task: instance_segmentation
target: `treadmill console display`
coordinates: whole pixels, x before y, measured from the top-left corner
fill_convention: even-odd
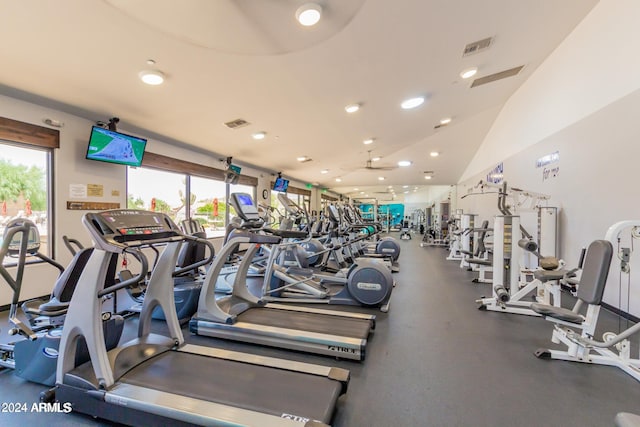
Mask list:
[[[256,207],[253,203],[253,199],[249,194],[245,193],[231,193],[231,202],[238,214],[243,220],[248,221],[253,221],[261,219],[259,215],[258,211]]]
[[[94,222],[101,230],[103,235],[111,235],[114,240],[120,242],[135,240],[147,240],[175,236],[180,234],[177,227],[170,220],[166,215],[162,213],[138,210],[123,209],[121,210],[111,210],[89,215],[94,217]]]

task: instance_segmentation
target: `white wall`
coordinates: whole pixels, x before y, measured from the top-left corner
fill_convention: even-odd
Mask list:
[[[601,0],[587,16],[507,102],[484,139],[483,143],[461,178],[465,180],[494,165],[497,157],[506,158],[577,122],[618,99],[640,88],[640,57],[637,53],[640,49],[640,3],[636,0]]]
[[[640,219],[640,202],[635,194],[635,184],[640,181],[640,171],[637,160],[640,156],[640,123],[636,117],[640,107],[640,89],[528,148],[504,160],[504,176],[509,186],[551,195],[550,205],[560,207],[560,255],[571,266],[576,265],[581,248],[596,239],[603,239],[609,226],[621,220]],[[488,219],[498,213],[496,206],[497,195],[460,197],[466,194],[468,189],[486,176],[486,170],[459,184],[458,189],[459,198],[458,205],[466,212],[479,214],[480,219]],[[630,313],[640,317],[640,274],[636,271],[640,266],[640,261],[636,259],[632,264]],[[619,284],[618,265],[614,260],[605,293],[605,302],[618,307]],[[557,176],[543,180],[543,168],[536,168],[536,159],[557,151],[560,157],[559,162],[546,167],[559,168]],[[623,285],[622,308],[627,312],[626,289]]]
[[[640,153],[640,127],[636,118],[640,104],[640,58],[637,54],[640,43],[640,2],[633,0],[602,0],[505,104],[475,156],[460,179],[459,192],[459,207],[486,217],[496,214],[496,196],[472,196],[461,199],[468,187],[485,178],[487,171],[503,160],[505,177],[509,185],[552,195],[551,204],[560,207],[560,255],[571,265],[576,263],[581,248],[595,239],[603,238],[608,227],[619,220],[638,218],[640,205],[632,192],[639,175],[636,159]],[[640,317],[640,279],[631,277],[631,302],[626,301],[627,291],[618,284],[618,263],[614,261],[605,293],[605,302]],[[560,166],[558,176],[543,181],[542,170],[535,167],[536,159],[556,151],[560,153],[560,163],[548,167]],[[640,266],[637,260],[631,265]]]

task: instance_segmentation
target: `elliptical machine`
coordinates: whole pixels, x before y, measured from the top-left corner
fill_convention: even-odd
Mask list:
[[[81,272],[93,249],[85,249],[77,253],[66,269],[54,260],[39,252],[40,238],[37,226],[29,220],[19,218],[13,220],[6,226],[0,251],[0,274],[13,291],[13,296],[8,319],[12,327],[8,332],[10,336],[17,336],[21,338],[6,344],[0,344],[0,368],[14,369],[17,375],[29,381],[51,386],[55,383],[55,378],[58,352],[64,319],[73,293]],[[49,301],[30,300],[22,304],[22,309],[29,320],[29,326],[18,318],[18,307],[27,257],[34,257],[51,265],[61,271]],[[103,328],[106,346],[109,350],[117,345],[123,330],[124,320],[121,316],[113,316],[108,312],[103,312]],[[90,358],[84,340],[78,340],[75,364],[83,363]],[[10,274],[4,262],[7,257],[17,258],[15,276]]]
[[[336,251],[337,254],[340,247],[334,247],[310,254],[306,252],[303,245],[311,239],[309,237],[303,241],[294,242],[290,241],[280,243],[272,247],[271,256],[268,263],[262,290],[264,300],[269,301],[300,303],[318,303],[378,307],[384,312],[389,311],[390,297],[395,284],[390,269],[377,259],[356,258],[351,266],[339,269],[335,274],[321,273],[309,267],[308,259],[316,256],[323,252]],[[331,204],[330,211],[337,208]]]

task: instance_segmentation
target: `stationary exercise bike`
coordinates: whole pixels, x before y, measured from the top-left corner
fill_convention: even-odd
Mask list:
[[[71,297],[74,291],[82,270],[86,264],[93,249],[85,249],[78,252],[66,269],[54,260],[39,252],[40,238],[36,225],[31,221],[19,218],[13,220],[6,226],[0,251],[0,274],[13,291],[13,296],[9,314],[9,321],[11,328],[8,333],[19,338],[5,344],[0,344],[0,367],[14,369],[17,375],[29,381],[47,385],[54,385],[60,339],[63,325]],[[61,271],[49,300],[45,302],[41,300],[28,300],[21,307],[28,320],[28,326],[18,316],[18,307],[27,257],[36,258],[49,264]],[[106,346],[109,350],[117,345],[123,330],[124,318],[103,311],[103,328]],[[76,365],[90,359],[84,341],[80,339],[77,344]],[[12,277],[9,271],[15,264],[15,273]],[[17,259],[17,263],[11,263],[12,258]]]

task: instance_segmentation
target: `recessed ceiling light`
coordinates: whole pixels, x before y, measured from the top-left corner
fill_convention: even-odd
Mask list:
[[[365,194],[365,192],[363,191],[361,191],[360,194]]]
[[[391,189],[394,187],[391,185],[389,185],[388,188]]]
[[[449,124],[452,120],[452,118],[448,117],[441,119],[440,122],[441,125],[445,125]]]
[[[340,178],[336,178],[335,181],[338,182],[342,182],[342,179]]]
[[[145,84],[152,85],[161,85],[164,81],[164,75],[162,72],[155,70],[146,70],[139,73],[139,77]]]
[[[381,157],[377,156],[375,158],[374,156],[371,160],[374,162],[378,162],[377,161],[381,160]]]
[[[408,188],[410,186],[406,185],[401,186],[404,188]]]
[[[413,163],[410,161],[406,160],[402,160],[398,162],[398,166],[402,167],[406,167],[411,165]]]
[[[419,96],[421,97],[416,97],[408,99],[402,102],[401,107],[403,109],[412,109],[417,107],[423,104],[425,99],[424,96]]]
[[[404,194],[408,194],[409,192],[410,191],[405,191]]]
[[[368,145],[373,143],[374,141],[374,139],[372,138],[368,138],[370,139],[365,139],[363,142],[363,144]]]
[[[479,70],[475,67],[473,67],[463,70],[460,74],[460,75],[463,79],[467,79],[474,76],[477,72]]]
[[[252,134],[252,138],[256,140],[261,140],[265,138],[266,136],[266,132],[262,131],[260,131]]]
[[[322,174],[326,174],[330,171],[328,169],[324,169],[319,172]]]
[[[378,176],[378,180],[382,181],[385,180],[385,177],[380,176],[379,178]]]
[[[295,14],[296,18],[301,25],[306,26],[312,26],[319,22],[321,16],[322,8],[318,4],[312,3],[306,3],[298,8]]]
[[[352,104],[348,105],[345,107],[345,111],[348,113],[353,113],[357,112],[360,108],[360,104],[356,103],[357,104]]]
[[[300,156],[295,159],[300,162],[304,162],[309,159],[308,158],[307,156]]]
[[[430,156],[433,157],[437,157],[439,156],[439,152],[434,151],[430,153]]]
[[[414,190],[418,190],[418,187],[414,187]]]
[[[359,191],[359,189],[358,188],[354,188],[353,191]]]
[[[427,175],[426,174],[425,179],[429,180],[432,179],[432,176],[430,175]]]

